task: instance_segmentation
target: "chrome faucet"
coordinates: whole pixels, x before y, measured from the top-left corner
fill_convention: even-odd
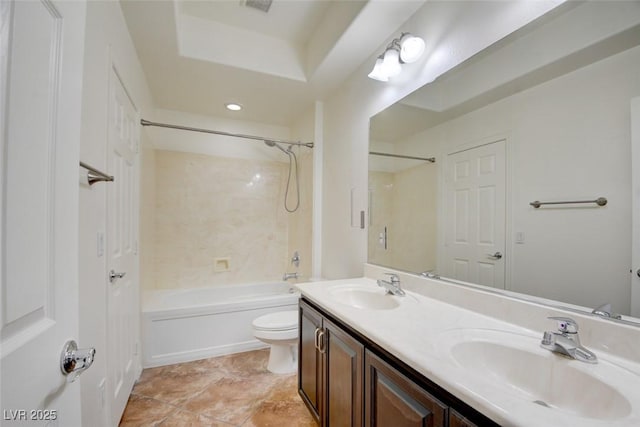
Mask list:
[[[389,281],[386,281],[381,279],[377,280],[378,286],[385,288],[387,294],[392,294],[398,296],[404,296],[405,294],[401,287],[400,280],[396,274],[390,273],[384,273],[390,276]]]
[[[541,343],[541,347],[557,353],[565,355],[577,360],[588,363],[597,363],[597,359],[596,355],[582,346],[578,334],[578,325],[573,319],[565,317],[550,317],[548,318],[557,321],[557,331],[545,331]]]
[[[598,315],[602,317],[617,319],[621,319],[623,317],[619,314],[616,314],[611,312],[611,305],[610,303],[606,303],[594,309],[593,308],[592,314],[594,314]]]
[[[283,277],[283,281],[286,281],[290,279],[298,279],[298,273],[296,272],[292,273],[285,273]]]
[[[440,279],[440,276],[433,270],[428,270],[420,273],[420,275],[426,278],[439,279]]]

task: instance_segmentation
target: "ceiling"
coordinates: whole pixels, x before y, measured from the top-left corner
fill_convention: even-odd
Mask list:
[[[606,3],[598,3],[603,17],[606,12],[611,13],[607,28],[603,25],[589,31],[584,30],[584,9],[592,6],[579,2],[567,2],[543,15],[441,75],[433,82],[415,91],[372,118],[370,134],[373,140],[391,143],[399,143],[422,131],[553,79],[623,51],[640,45],[640,23],[633,19],[632,12],[625,16],[624,9],[616,15],[612,12],[620,8],[609,8]],[[554,48],[549,50],[549,40],[553,40]]]
[[[278,125],[289,126],[303,113],[311,109],[315,101],[324,99],[366,61],[372,61],[389,40],[396,36],[395,32],[423,4],[425,0],[273,0],[268,13],[247,6],[245,0],[184,1],[168,0],[149,1],[135,0],[120,0],[125,18],[144,71],[156,107],[205,115],[238,119]],[[230,112],[223,107],[228,102],[240,103],[244,108],[239,112]]]

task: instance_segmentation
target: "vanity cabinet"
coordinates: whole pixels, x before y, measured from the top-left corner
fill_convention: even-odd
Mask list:
[[[365,426],[422,427],[446,427],[448,407],[373,353],[367,349],[365,359],[365,409]]]
[[[298,379],[299,393],[321,426],[362,426],[363,408],[362,403],[364,345],[309,305],[301,301],[300,306],[299,375]]]
[[[384,350],[375,343],[306,300],[301,298],[299,305],[299,353],[298,386],[299,394],[321,427],[363,426],[396,427],[456,427],[499,426],[494,422],[459,400]]]
[[[451,409],[449,415],[449,427],[478,427],[473,423],[453,409]]]
[[[323,356],[318,347],[318,339],[322,326],[322,316],[315,310],[310,307],[301,300],[299,307],[298,377],[298,389],[301,397],[316,420],[319,421],[322,407],[322,391],[323,387],[322,380],[322,364]]]

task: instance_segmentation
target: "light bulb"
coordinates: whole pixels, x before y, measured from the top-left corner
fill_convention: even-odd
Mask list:
[[[425,43],[423,39],[419,37],[414,36],[409,33],[404,33],[400,39],[400,47],[401,45],[400,57],[404,63],[411,63],[416,61],[423,53],[425,49]]]
[[[225,104],[225,106],[228,110],[235,111],[240,111],[242,108],[243,107],[239,104],[235,103],[229,103]]]
[[[383,58],[381,57],[377,57],[375,65],[373,69],[369,74],[368,77],[379,81],[387,82],[388,78],[387,74],[383,71]]]
[[[388,48],[384,54],[383,63],[382,65],[384,73],[389,77],[393,77],[398,75],[401,71],[400,58],[398,49],[392,48]]]

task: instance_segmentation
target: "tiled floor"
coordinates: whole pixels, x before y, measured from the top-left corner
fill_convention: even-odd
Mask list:
[[[266,370],[268,350],[258,350],[249,352],[169,366],[145,369],[133,390],[119,426],[180,426],[222,426],[262,427],[273,426],[317,426],[297,393],[297,375],[275,375]]]

